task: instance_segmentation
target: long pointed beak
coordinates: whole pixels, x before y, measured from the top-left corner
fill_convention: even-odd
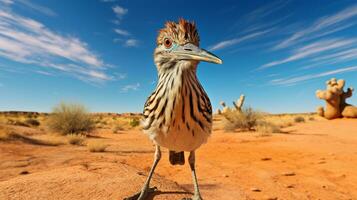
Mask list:
[[[193,60],[209,62],[217,64],[221,64],[223,63],[221,59],[215,55],[190,43],[189,43],[182,46],[179,46],[171,51],[171,53],[175,54],[179,59],[186,60]]]

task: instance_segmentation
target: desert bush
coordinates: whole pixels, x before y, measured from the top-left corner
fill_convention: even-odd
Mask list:
[[[49,118],[48,123],[49,127],[54,131],[64,134],[75,134],[89,132],[94,129],[94,123],[92,119],[90,114],[89,114],[84,106],[79,104],[73,104],[61,103],[53,108],[53,112]]]
[[[224,129],[228,131],[232,131],[236,129],[245,130],[254,130],[254,128],[257,124],[260,119],[261,121],[262,116],[259,112],[255,111],[251,108],[245,108],[240,111],[230,110],[222,114],[224,117]]]
[[[25,119],[25,123],[31,126],[39,126],[40,124],[40,122],[39,121],[35,119],[30,118],[26,120]]]
[[[305,118],[301,116],[298,116],[294,118],[294,122],[297,123],[301,123],[305,122]]]
[[[281,131],[279,127],[280,126],[275,125],[275,124],[264,121],[260,121],[255,128],[256,131],[261,133],[263,134],[280,133]]]
[[[311,121],[315,121],[315,118],[313,117],[309,117],[310,122]]]
[[[70,134],[68,135],[67,136],[67,140],[69,144],[75,145],[79,145],[83,144],[84,140],[85,140],[86,136],[81,134]]]
[[[122,128],[124,127],[120,125],[116,125],[113,130],[113,133],[120,133],[118,132],[123,131],[126,129]]]
[[[109,146],[101,141],[91,141],[89,142],[88,142],[87,146],[90,152],[104,152],[105,150],[105,149]]]
[[[140,123],[141,122],[137,119],[135,118],[131,120],[130,120],[129,124],[131,127],[135,127],[139,125]]]

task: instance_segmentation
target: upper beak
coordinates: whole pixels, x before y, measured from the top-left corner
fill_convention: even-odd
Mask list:
[[[190,43],[188,43],[182,46],[178,46],[176,49],[172,50],[172,53],[176,55],[179,59],[186,60],[191,60],[204,61],[213,63],[218,64],[222,64],[222,60],[213,54],[192,44]]]

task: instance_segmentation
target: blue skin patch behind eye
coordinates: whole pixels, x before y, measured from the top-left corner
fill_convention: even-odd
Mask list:
[[[179,46],[175,43],[173,43],[171,48],[167,50],[171,51],[170,52],[177,49],[178,47]]]

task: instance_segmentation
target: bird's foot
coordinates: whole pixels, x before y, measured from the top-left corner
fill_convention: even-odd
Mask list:
[[[191,198],[184,198],[181,200],[203,200],[201,196],[199,195],[195,195]]]
[[[153,192],[157,191],[157,187],[154,187],[150,188],[146,188],[141,191],[137,193],[132,196],[122,199],[124,200],[145,200],[148,196],[151,193],[155,193]]]

